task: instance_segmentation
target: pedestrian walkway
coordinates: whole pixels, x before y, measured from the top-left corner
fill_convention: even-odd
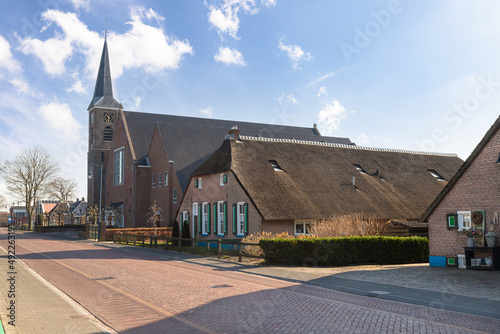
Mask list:
[[[96,321],[93,316],[28,267],[21,261],[17,259],[9,264],[6,250],[0,247],[0,271],[1,275],[0,292],[0,316],[5,334],[20,333],[24,334],[33,333],[61,334],[72,333],[108,333],[112,332]]]

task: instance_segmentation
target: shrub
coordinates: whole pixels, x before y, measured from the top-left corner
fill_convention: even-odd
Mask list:
[[[179,238],[180,236],[179,224],[178,221],[174,221],[173,225],[172,236],[174,238]]]
[[[294,238],[294,236],[288,234],[288,232],[283,232],[279,234],[274,234],[270,232],[257,232],[259,233],[249,235],[243,238],[242,241],[244,243],[254,243],[258,244],[261,239],[266,239],[283,238],[287,239],[290,238]],[[249,245],[243,247],[244,254],[252,256],[259,257],[263,255],[262,250],[260,246],[247,246]]]
[[[428,262],[429,246],[427,238],[417,237],[400,237],[368,236],[366,237],[304,238],[284,239],[263,239],[258,243],[262,249],[267,264],[301,266],[339,266],[353,264],[366,264],[370,263],[391,264],[419,263]]]
[[[338,237],[359,236],[382,235],[386,230],[387,226],[387,222],[385,221],[370,215],[366,216],[360,213],[353,213],[355,214],[341,215],[319,221],[318,223],[310,227],[310,233],[318,237]]]

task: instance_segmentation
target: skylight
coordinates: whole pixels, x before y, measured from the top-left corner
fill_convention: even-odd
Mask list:
[[[367,172],[358,164],[354,164],[354,167],[362,174],[367,174]]]
[[[428,172],[435,178],[440,181],[446,181],[446,179],[445,179],[438,173],[434,170],[429,169]]]
[[[274,169],[276,171],[283,171],[283,170],[279,165],[276,160],[269,160],[269,161],[271,165]]]

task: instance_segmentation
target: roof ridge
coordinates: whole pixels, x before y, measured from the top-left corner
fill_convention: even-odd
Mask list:
[[[292,139],[271,138],[261,137],[246,136],[240,135],[241,140],[258,141],[274,142],[287,143],[292,143],[299,144],[320,146],[333,147],[352,149],[374,151],[384,152],[399,153],[403,153],[419,155],[427,155],[449,157],[458,157],[458,155],[454,153],[424,152],[426,151],[416,151],[400,149],[381,148],[362,146],[341,144],[335,143],[302,140]]]

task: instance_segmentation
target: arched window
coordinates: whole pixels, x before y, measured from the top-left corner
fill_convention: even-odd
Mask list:
[[[109,127],[105,127],[103,132],[104,136],[104,141],[107,142],[111,142],[113,138],[113,132],[112,128],[108,126]]]

